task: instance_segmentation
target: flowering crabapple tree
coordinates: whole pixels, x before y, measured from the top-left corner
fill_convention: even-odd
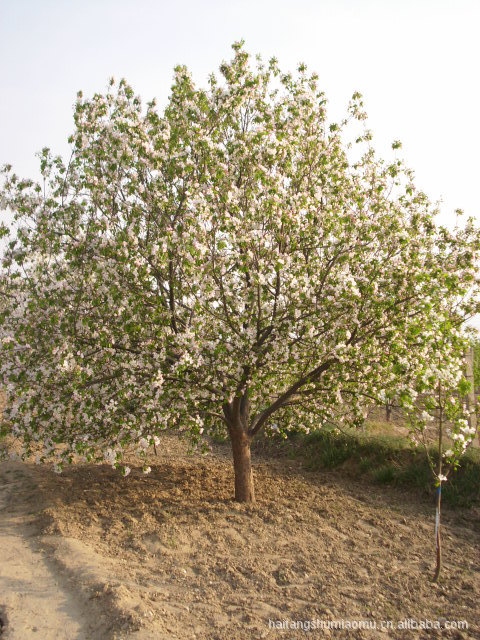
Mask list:
[[[354,94],[346,119],[338,124],[328,122],[325,96],[302,64],[295,74],[281,73],[276,60],[252,64],[241,43],[235,44],[232,61],[221,64],[219,77],[212,75],[206,89],[196,87],[186,67],[177,67],[168,104],[161,114],[153,101],[145,107],[124,80],[90,99],[78,95],[70,161],[41,152],[42,184],[20,179],[5,167],[1,201],[15,215],[15,228],[3,260],[2,291],[7,301],[1,317],[1,380],[7,391],[6,416],[28,452],[41,447],[40,461],[53,458],[59,469],[76,455],[121,466],[123,448],[134,445],[141,456],[166,427],[178,427],[198,442],[207,434],[224,429],[231,439],[237,501],[255,500],[249,445],[258,432],[285,431],[294,426],[313,430],[334,417],[358,425],[366,403],[395,391],[409,398],[417,373],[426,367],[444,301],[464,296],[476,286],[475,265],[480,244],[472,222],[454,234],[435,225],[433,208],[412,183],[412,175],[396,156],[390,163],[379,160],[373,151],[360,95]],[[459,300],[459,313],[467,313],[465,300]]]

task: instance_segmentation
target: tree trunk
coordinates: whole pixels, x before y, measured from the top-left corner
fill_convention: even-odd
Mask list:
[[[392,407],[392,406],[388,401],[385,406],[386,410],[386,421],[389,422],[391,421]]]
[[[475,388],[474,365],[474,352],[473,347],[470,347],[465,357],[466,371],[466,378],[471,386],[467,396],[467,405],[469,412],[469,426],[477,431],[476,403]],[[480,439],[480,435],[478,434]]]
[[[235,500],[239,502],[253,503],[255,501],[253,476],[251,464],[250,442],[250,438],[241,427],[229,428],[232,447],[235,481]]]

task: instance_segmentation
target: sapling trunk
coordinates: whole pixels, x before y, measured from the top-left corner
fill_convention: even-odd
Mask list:
[[[442,554],[441,539],[440,528],[441,506],[441,484],[437,487],[436,496],[436,524],[435,528],[436,532],[436,564],[435,573],[433,578],[434,582],[438,582],[439,580],[442,567]]]
[[[441,508],[442,466],[443,427],[443,409],[441,393],[441,386],[439,383],[438,390],[438,406],[439,410],[438,431],[438,455],[437,472],[438,484],[436,494],[436,517],[435,521],[436,545],[436,566],[433,581],[437,582],[439,581],[442,565],[442,556],[441,535],[440,531],[441,525]]]

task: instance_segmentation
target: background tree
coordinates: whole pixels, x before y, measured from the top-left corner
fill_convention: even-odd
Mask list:
[[[295,75],[281,73],[275,60],[252,67],[241,43],[234,45],[233,61],[221,64],[221,81],[212,75],[207,90],[197,89],[185,67],[177,67],[168,107],[159,115],[152,101],[145,109],[124,80],[105,94],[77,100],[71,158],[68,165],[45,149],[40,156],[44,184],[19,179],[6,167],[2,201],[15,215],[17,230],[3,261],[4,293],[10,302],[1,317],[2,348],[0,374],[8,394],[7,415],[29,454],[33,441],[42,445],[41,461],[53,456],[59,469],[76,454],[120,466],[124,447],[133,443],[141,456],[165,427],[176,426],[198,442],[204,432],[226,428],[232,442],[236,499],[254,501],[249,443],[263,429],[318,428],[333,415],[356,425],[361,421],[364,404],[396,391],[403,399],[411,396],[418,373],[428,360],[445,303],[457,299],[459,315],[471,313],[475,305],[478,235],[471,222],[454,234],[436,226],[427,197],[413,187],[412,175],[397,158],[386,164],[374,156],[359,93],[354,95],[347,119],[340,124],[327,122],[325,96],[302,64]],[[357,142],[350,148],[344,140],[351,130]]]
[[[476,394],[480,388],[480,341],[477,335],[472,341],[473,355],[474,383],[474,390]]]

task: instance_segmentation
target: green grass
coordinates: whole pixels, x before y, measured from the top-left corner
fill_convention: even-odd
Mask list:
[[[229,443],[229,437],[227,431],[222,429],[218,429],[211,434],[211,438],[214,443],[222,445],[223,444]]]
[[[392,485],[418,491],[428,495],[434,495],[434,483],[425,451],[421,449],[413,449],[405,437],[390,435],[371,435],[360,433],[336,433],[330,429],[323,429],[303,437],[302,443],[296,442],[297,455],[303,458],[308,469],[313,470],[340,468],[347,475],[360,475],[374,483]],[[442,500],[449,505],[467,507],[480,503],[480,454],[478,450],[471,449],[466,454],[458,471],[453,473],[443,488]],[[432,450],[429,454],[436,460],[436,452]]]
[[[396,476],[396,471],[395,467],[391,464],[386,464],[381,466],[377,469],[372,470],[371,474],[377,483],[386,484],[391,483],[395,480]]]

